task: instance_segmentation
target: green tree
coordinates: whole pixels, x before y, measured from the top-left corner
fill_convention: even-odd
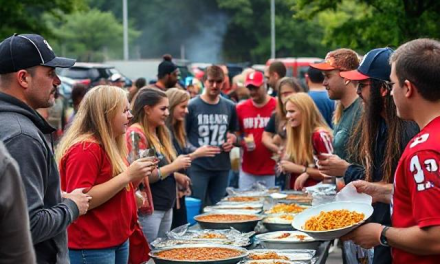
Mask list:
[[[270,1],[266,0],[217,0],[220,8],[226,9],[231,16],[228,27],[227,33],[225,37],[224,48],[225,55],[230,58],[238,57],[242,59],[264,63],[270,56]],[[315,56],[321,56],[325,55],[327,48],[322,44],[323,33],[323,29],[318,23],[318,19],[307,20],[294,17],[295,12],[291,6],[296,2],[293,0],[281,1],[277,0],[275,4],[276,50],[276,57],[292,57]]]
[[[123,54],[122,46],[123,28],[120,22],[119,23],[111,12],[102,12],[96,9],[92,9],[88,11],[73,13],[65,17],[65,22],[58,22],[49,15],[44,17],[49,27],[54,32],[55,38],[53,41],[55,42],[54,46],[56,50],[60,50],[61,55],[71,57],[75,57],[80,61],[90,62],[91,61],[102,61],[105,59],[121,59]],[[129,38],[132,40],[139,36],[139,32],[129,29]]]
[[[75,12],[79,10],[85,10],[87,6],[84,0],[53,0],[49,1],[45,0],[0,0],[0,25],[1,23],[0,32],[0,39],[3,39],[15,33],[37,33],[46,37],[53,36],[53,32],[48,28],[43,18],[42,19],[44,13],[52,14],[56,19],[62,19],[62,14],[67,14]]]
[[[373,48],[384,46],[397,46],[409,40],[421,37],[438,37],[440,26],[438,22],[440,18],[440,2],[435,0],[332,0],[297,0],[294,4],[295,10],[298,10],[297,17],[308,19],[313,19],[319,17],[321,26],[324,28],[324,43],[333,46],[341,46],[348,47],[362,51],[367,51]]]

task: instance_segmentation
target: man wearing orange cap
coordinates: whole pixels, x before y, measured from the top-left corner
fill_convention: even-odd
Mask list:
[[[356,91],[357,83],[343,78],[340,74],[341,72],[354,70],[359,66],[359,59],[357,54],[353,50],[347,49],[338,49],[328,53],[324,62],[312,64],[310,66],[322,71],[324,76],[324,80],[323,84],[328,92],[330,100],[339,100],[339,103],[335,111],[333,120],[334,122],[334,137],[333,141],[334,153],[343,159],[347,159],[346,143],[353,129],[354,124],[358,121],[362,110],[361,104]]]

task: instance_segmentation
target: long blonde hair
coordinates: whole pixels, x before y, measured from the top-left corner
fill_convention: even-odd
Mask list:
[[[127,98],[126,94],[121,88],[112,86],[100,85],[92,89],[86,94],[79,107],[78,111],[72,124],[61,140],[56,151],[56,156],[57,162],[60,166],[61,159],[65,156],[72,146],[81,142],[96,142],[102,146],[108,157],[112,166],[112,174],[115,176],[123,172],[127,167],[125,160],[127,153],[125,135],[119,135],[114,139],[113,132],[112,123],[118,112],[123,111]]]
[[[156,130],[157,138],[152,134],[148,128],[149,126],[146,114],[144,108],[146,106],[154,107],[156,105],[164,98],[167,98],[167,95],[162,91],[156,88],[142,88],[138,93],[135,101],[133,105],[133,118],[131,122],[133,124],[139,124],[144,134],[149,145],[153,147],[164,155],[168,162],[172,162],[176,157],[176,152],[173,146],[171,141],[170,134],[166,126],[162,125],[157,127]]]
[[[284,106],[289,102],[294,104],[298,108],[301,115],[301,124],[297,127],[293,127],[286,125],[287,134],[286,155],[291,161],[297,164],[305,165],[314,164],[313,155],[312,134],[319,129],[325,129],[330,135],[332,134],[331,130],[328,126],[311,97],[306,93],[302,93],[300,92],[289,96]]]
[[[174,111],[177,106],[182,103],[189,101],[190,95],[186,91],[176,88],[171,88],[166,91],[166,95],[168,96],[169,102],[169,110],[170,114],[167,119],[167,124],[171,131],[174,135],[179,145],[183,148],[186,144],[186,133],[183,121],[175,120],[174,117]]]

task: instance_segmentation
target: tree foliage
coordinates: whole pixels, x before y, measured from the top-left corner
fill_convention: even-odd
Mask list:
[[[102,61],[105,59],[118,59],[122,58],[123,46],[123,28],[121,24],[114,16],[111,12],[103,12],[96,9],[92,9],[88,11],[74,13],[66,16],[65,22],[58,22],[49,15],[44,17],[56,37],[53,41],[55,42],[55,49],[60,51],[63,56],[75,57],[80,61]],[[136,38],[139,34],[137,31],[129,30],[129,36],[131,39]]]
[[[69,14],[81,10],[85,10],[87,7],[85,0],[53,0],[49,1],[45,0],[0,0],[0,39],[3,39],[15,33],[37,33],[47,37],[49,36],[53,36],[52,32],[48,27],[43,18],[44,13],[52,14],[56,19],[62,19],[62,14]]]
[[[270,17],[270,1],[266,0],[218,0],[219,7],[228,11],[232,18],[229,22],[227,34],[225,36],[224,49],[226,57],[231,58],[238,58],[245,60],[264,62],[270,57],[271,44]],[[318,23],[318,19],[307,20],[300,18],[294,18],[295,12],[292,8],[294,1],[291,0],[283,1],[276,0],[275,5],[276,49],[276,57],[324,56],[327,48],[322,44],[323,30]]]
[[[373,48],[385,46],[397,46],[409,40],[421,37],[438,37],[440,26],[438,22],[440,18],[440,2],[435,0],[321,0],[297,0],[293,7],[298,11],[296,16],[305,19],[313,19],[318,17],[324,30],[324,43],[333,46],[343,46],[363,51],[367,51]]]

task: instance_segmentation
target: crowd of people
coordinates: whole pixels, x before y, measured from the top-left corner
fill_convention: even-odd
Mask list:
[[[185,196],[201,199],[203,206],[218,203],[224,196],[233,176],[230,151],[240,148],[241,158],[237,187],[244,190],[259,182],[268,187],[299,190],[323,182],[353,184],[358,191],[372,195],[374,211],[370,221],[343,237],[365,248],[374,248],[374,263],[436,263],[440,253],[440,211],[435,201],[440,195],[438,172],[439,168],[440,144],[437,138],[440,128],[440,77],[438,65],[440,58],[440,42],[429,39],[418,39],[405,43],[395,51],[389,48],[377,48],[360,57],[354,50],[342,48],[329,52],[324,61],[311,64],[305,77],[306,87],[295,77],[286,77],[286,68],[282,62],[274,61],[264,72],[248,69],[230,81],[225,66],[213,65],[206,68],[198,83],[194,81],[183,87],[178,83],[179,70],[168,54],[158,67],[158,82],[148,85],[143,78],[136,80],[131,88],[125,91],[121,77],[113,76],[111,82],[90,88],[77,84],[72,93],[73,113],[59,142],[55,145],[51,134],[55,131],[36,110],[51,107],[60,81],[55,71],[57,67],[72,67],[76,60],[56,56],[45,38],[34,34],[14,35],[0,42],[0,183],[6,187],[0,195],[0,263],[141,263],[148,260],[149,244],[172,229],[187,223]]]

